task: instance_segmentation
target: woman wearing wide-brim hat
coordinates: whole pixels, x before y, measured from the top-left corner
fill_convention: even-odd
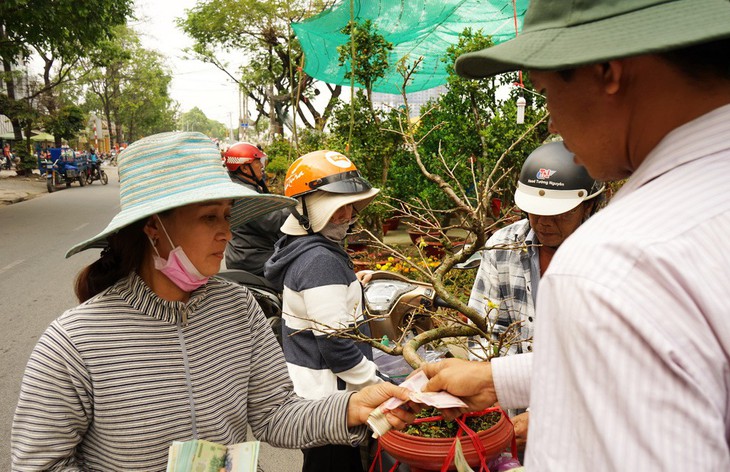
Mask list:
[[[55,319],[40,339],[28,362],[12,429],[12,470],[164,470],[171,441],[203,439],[227,445],[245,441],[249,425],[256,438],[279,447],[299,448],[328,443],[355,444],[366,437],[365,421],[369,412],[390,396],[404,397],[403,389],[380,385],[358,393],[334,395],[316,402],[295,396],[281,350],[258,305],[246,289],[212,276],[218,272],[232,224],[239,224],[294,202],[286,197],[258,194],[229,180],[212,141],[200,133],[163,133],[134,142],[119,157],[121,211],[100,234],[71,248],[67,256],[89,248],[106,246],[99,259],[80,272],[75,288],[81,304]],[[389,418],[397,428],[413,416],[400,410]]]

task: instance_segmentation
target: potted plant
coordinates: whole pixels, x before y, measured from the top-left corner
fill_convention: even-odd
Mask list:
[[[438,415],[438,410],[428,408],[419,413],[415,422],[403,431],[391,430],[379,439],[379,446],[399,461],[409,465],[412,472],[456,470],[454,459],[456,451],[456,443],[460,442],[464,458],[471,468],[480,467],[488,471],[487,462],[499,456],[502,452],[511,447],[514,457],[516,453],[516,447],[513,427],[506,414],[500,408],[491,408],[478,412],[468,413],[453,421],[447,421]]]
[[[389,231],[398,229],[400,221],[399,217],[393,216],[390,217],[383,220],[383,234],[385,235]]]

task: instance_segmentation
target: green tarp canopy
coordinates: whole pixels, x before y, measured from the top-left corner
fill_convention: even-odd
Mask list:
[[[495,45],[515,36],[515,10],[519,30],[522,26],[522,20],[529,0],[427,0],[352,0],[352,8],[356,21],[371,20],[381,35],[395,46],[389,58],[390,70],[385,77],[374,84],[373,90],[377,92],[399,94],[403,79],[394,68],[399,60],[407,55],[411,61],[423,56],[422,65],[407,88],[408,93],[429,89],[446,83],[445,63],[441,61],[450,45],[457,43],[459,34],[467,27],[491,36]],[[292,27],[300,42],[305,56],[304,71],[309,75],[324,82],[349,86],[351,79],[345,79],[349,61],[343,66],[339,65],[337,47],[348,42],[349,37],[340,32],[351,19],[351,0],[342,0],[329,9],[300,23],[293,23]]]
[[[44,132],[40,132],[34,136],[30,137],[31,141],[38,142],[48,141],[53,142],[54,140],[54,136],[49,134],[49,133]]]

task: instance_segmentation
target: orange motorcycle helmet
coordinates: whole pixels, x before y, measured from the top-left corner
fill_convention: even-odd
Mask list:
[[[245,142],[238,142],[227,149],[224,153],[224,162],[228,171],[230,172],[234,172],[239,169],[241,165],[250,164],[255,159],[267,159],[267,155],[255,145]]]
[[[365,180],[352,162],[345,156],[339,152],[326,150],[319,150],[311,152],[300,157],[290,166],[287,172],[284,185],[284,192],[286,196],[296,198],[318,190],[338,194],[354,194],[364,192],[372,188],[370,184]]]

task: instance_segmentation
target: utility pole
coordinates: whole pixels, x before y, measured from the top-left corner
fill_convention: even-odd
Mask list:
[[[273,142],[274,137],[276,133],[276,113],[274,103],[274,92],[273,83],[269,83],[269,113],[270,117],[269,138],[269,142]]]
[[[247,93],[239,88],[240,103],[239,104],[240,113],[241,119],[240,117],[239,139],[243,141],[248,141],[249,119],[247,101]]]
[[[239,85],[238,90],[238,141],[243,141],[243,132],[242,130],[244,122],[243,107],[243,97],[241,88]]]

